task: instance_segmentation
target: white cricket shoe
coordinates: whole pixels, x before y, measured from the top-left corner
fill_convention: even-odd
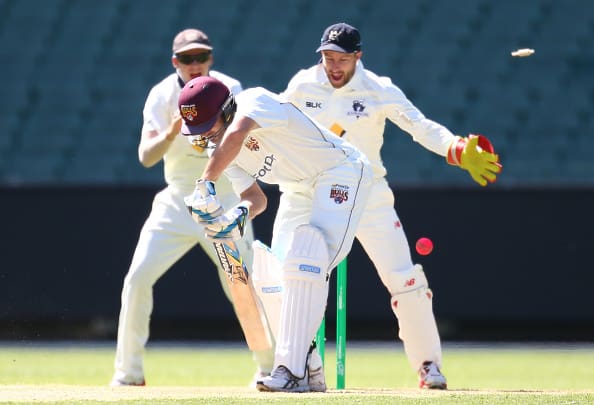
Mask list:
[[[324,368],[321,356],[315,347],[309,354],[307,363],[308,365],[308,383],[310,391],[315,392],[326,392],[327,388],[325,381]]]
[[[427,361],[423,363],[418,373],[419,377],[419,387],[426,389],[440,389],[444,390],[447,389],[447,384],[446,377],[441,373],[439,367],[433,362]]]
[[[303,378],[295,377],[285,366],[281,365],[273,370],[270,376],[269,376],[257,381],[256,387],[258,391],[267,392],[306,392],[310,391],[307,375]]]

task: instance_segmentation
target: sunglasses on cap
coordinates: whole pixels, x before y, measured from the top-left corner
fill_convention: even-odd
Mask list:
[[[200,63],[200,64],[205,63],[209,60],[211,53],[212,52],[202,52],[204,53],[192,54],[176,54],[175,56],[177,60],[181,63],[185,65],[189,65],[193,63],[194,61]]]

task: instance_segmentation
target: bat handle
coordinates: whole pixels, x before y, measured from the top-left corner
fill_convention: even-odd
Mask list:
[[[214,185],[210,182],[206,180],[202,179],[198,179],[197,181],[196,179],[196,188],[203,198],[207,197],[207,196],[212,194],[212,195],[216,194],[214,190]]]

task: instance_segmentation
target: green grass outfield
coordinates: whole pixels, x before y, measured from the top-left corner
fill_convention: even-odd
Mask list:
[[[108,388],[113,368],[114,344],[83,344],[77,343],[41,344],[24,342],[0,345],[0,403],[90,404],[109,403],[136,404],[336,404],[594,404],[594,345],[524,344],[509,345],[465,344],[446,343],[443,350],[444,372],[448,378],[449,391],[428,391],[417,389],[416,374],[409,368],[400,343],[349,343],[347,347],[346,390],[335,390],[336,373],[333,366],[334,358],[333,346],[328,344],[326,350],[326,377],[330,390],[326,393],[289,394],[279,393],[261,393],[246,388],[255,369],[249,351],[241,344],[196,344],[178,345],[151,343],[147,349],[145,362],[147,387]]]

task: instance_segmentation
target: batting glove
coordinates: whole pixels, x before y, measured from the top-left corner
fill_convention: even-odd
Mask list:
[[[248,208],[240,204],[239,204],[234,207],[215,219],[215,220],[205,226],[205,230],[207,238],[217,241],[224,240],[236,240],[241,239],[245,231],[246,222],[249,215],[249,211]]]
[[[206,225],[213,222],[218,217],[224,213],[223,207],[216,197],[216,193],[214,183],[210,181],[200,179],[196,181],[196,186],[194,192],[190,195],[185,197],[184,201],[190,212],[194,220],[202,225]]]
[[[501,172],[502,166],[499,162],[499,156],[495,154],[493,146],[489,140],[484,135],[469,135],[467,138],[457,137],[448,150],[447,160],[449,164],[456,165],[468,171],[475,182],[482,186],[486,186],[488,182],[492,183],[496,181],[497,174]]]

